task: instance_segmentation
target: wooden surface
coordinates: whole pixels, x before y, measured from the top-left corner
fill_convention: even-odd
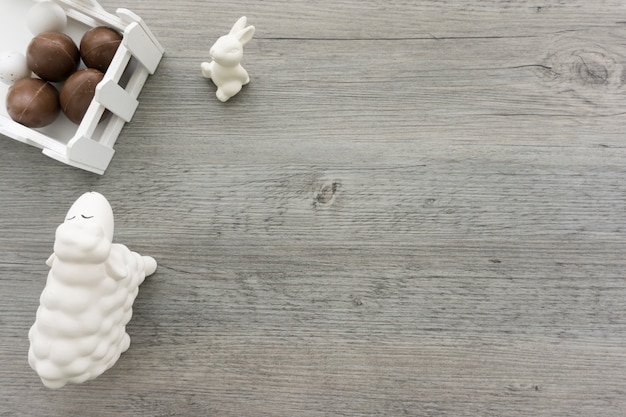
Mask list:
[[[242,2],[102,0],[104,8],[126,7],[143,17],[166,48],[166,56],[140,96],[139,110],[118,139],[114,160],[103,177],[60,165],[30,146],[0,138],[0,290],[0,416],[625,416],[626,412],[626,11],[622,1],[300,1]],[[87,190],[100,191],[112,202],[116,217],[116,241],[157,259],[160,269],[141,288],[128,329],[133,344],[114,367],[92,382],[55,391],[46,389],[27,364],[28,334],[44,286],[55,230],[74,199]],[[258,31],[246,48],[243,62],[253,81],[225,105],[214,97],[215,87],[200,75],[199,63],[208,59],[208,48],[243,14]]]

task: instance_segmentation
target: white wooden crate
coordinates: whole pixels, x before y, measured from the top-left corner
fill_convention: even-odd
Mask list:
[[[125,8],[117,9],[115,14],[108,13],[94,0],[52,0],[65,10],[68,18],[68,25],[65,31],[78,45],[83,34],[92,27],[107,26],[117,29],[123,35],[123,39],[112,62],[103,79],[96,88],[96,94],[80,125],[74,124],[62,114],[50,125],[43,128],[31,129],[13,121],[7,113],[5,101],[9,86],[0,83],[0,134],[19,141],[41,148],[44,154],[66,164],[99,174],[104,173],[114,154],[113,146],[124,124],[130,121],[138,105],[138,96],[148,76],[154,73],[164,53],[164,49],[140,17]],[[28,44],[33,37],[26,25],[26,16],[29,9],[37,2],[28,0],[0,0],[0,50],[16,51],[25,54]],[[111,115],[98,124],[105,110],[109,110]]]

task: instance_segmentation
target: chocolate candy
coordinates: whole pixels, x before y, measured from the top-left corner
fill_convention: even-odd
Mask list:
[[[14,121],[31,128],[43,127],[53,122],[59,114],[59,93],[51,84],[42,80],[33,78],[24,78],[17,81],[10,87],[6,96],[6,103],[8,114]]]
[[[108,27],[100,26],[87,31],[83,36],[80,43],[80,54],[86,66],[92,68],[105,72],[109,66],[122,40],[122,36],[118,32],[113,29]]]
[[[95,94],[95,89],[97,85],[104,77],[104,73],[98,70],[89,68],[78,71],[67,79],[61,88],[60,99],[61,108],[66,116],[74,123],[79,124],[83,118]]]
[[[33,72],[43,79],[49,81],[54,82],[63,81],[76,71],[80,62],[80,54],[77,46],[69,36],[59,32],[44,32],[33,38],[28,46],[26,56],[28,65]]]

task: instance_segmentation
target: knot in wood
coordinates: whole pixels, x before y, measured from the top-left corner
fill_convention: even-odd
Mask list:
[[[624,63],[626,55],[626,47],[620,39],[611,40],[611,36],[604,45],[592,41],[598,36],[603,35],[590,30],[583,33],[567,33],[555,38],[547,54],[540,65],[536,65],[537,73],[547,87],[564,98],[572,100],[581,112],[603,114],[621,112],[626,111],[626,105],[621,105],[626,81]]]
[[[340,181],[327,181],[319,188],[315,196],[314,201],[314,206],[322,205],[326,205],[331,204],[334,199],[337,192],[341,185]]]
[[[574,77],[578,79],[581,84],[606,85],[609,83],[610,69],[615,67],[615,63],[608,57],[598,53],[582,52],[575,55],[577,59],[572,63],[571,71]]]
[[[553,80],[565,83],[569,83],[592,88],[602,86],[620,87],[621,83],[621,66],[611,57],[604,51],[571,50],[569,51],[561,51],[553,53],[547,60],[544,72]]]

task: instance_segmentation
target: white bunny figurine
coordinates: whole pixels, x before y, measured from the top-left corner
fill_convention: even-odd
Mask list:
[[[132,315],[132,305],[137,295],[139,286],[147,276],[155,272],[157,265],[153,258],[132,252],[125,245],[112,243],[114,224],[112,209],[107,200],[99,193],[91,192],[82,195],[70,208],[65,220],[56,230],[54,252],[46,262],[50,269],[45,287],[41,295],[35,322],[29,331],[30,347],[27,361],[40,377],[45,386],[55,389],[70,383],[80,383],[95,378],[114,365],[122,353],[129,348],[130,338],[126,331],[126,326]]]
[[[217,98],[223,103],[235,95],[241,90],[242,86],[248,84],[250,80],[247,72],[240,63],[243,56],[243,46],[251,40],[255,31],[255,26],[246,26],[247,22],[247,18],[243,15],[234,25],[229,33],[219,38],[211,48],[209,52],[213,62],[202,62],[201,67],[203,76],[211,79],[218,88],[216,94]]]

